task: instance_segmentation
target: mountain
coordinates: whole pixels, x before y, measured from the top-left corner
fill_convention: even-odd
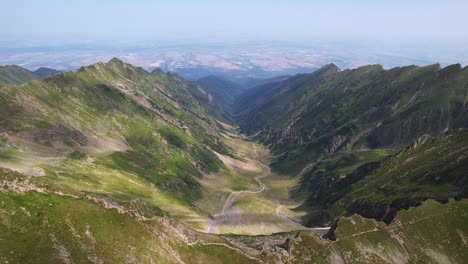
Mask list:
[[[308,225],[322,225],[331,223],[336,217],[355,213],[389,223],[399,210],[417,205],[429,198],[443,202],[450,198],[467,197],[466,158],[463,153],[467,144],[466,131],[455,129],[468,127],[468,115],[466,104],[468,97],[468,68],[463,68],[459,65],[452,65],[442,69],[437,64],[424,67],[410,66],[385,70],[378,64],[342,71],[331,63],[308,75],[298,75],[281,82],[261,86],[248,91],[236,100],[237,116],[241,130],[270,146],[274,155],[272,168],[281,174],[297,175],[299,183],[291,192],[292,196],[304,202],[300,208],[309,211],[302,221]],[[432,137],[436,138],[427,141],[429,150],[418,148],[410,153],[405,152],[406,146]],[[437,156],[438,150],[446,156]]]
[[[275,83],[249,91],[237,100],[237,115],[242,131],[251,135],[256,134],[256,138],[271,147],[276,157],[273,161],[272,167],[283,174],[297,174],[308,165],[341,151],[365,149],[387,148],[398,148],[410,143],[423,134],[439,135],[448,129],[468,127],[468,117],[466,113],[468,70],[457,64],[441,69],[438,64],[422,67],[415,66],[401,67],[385,70],[380,65],[372,65],[350,70],[342,71],[332,63],[308,75],[299,75],[278,83]]]
[[[215,101],[218,106],[218,109],[213,109],[209,112],[217,117],[227,121],[232,122],[231,114],[232,112],[232,106],[236,97],[242,93],[246,89],[240,85],[222,77],[214,76],[207,76],[196,81],[195,83],[198,85],[214,99],[209,99],[210,102]]]
[[[386,148],[363,141],[369,147],[352,147],[329,153],[303,173],[301,178],[289,178],[269,172],[270,151],[239,133],[234,125],[225,124],[208,112],[231,100],[221,83],[211,87],[211,94],[199,84],[187,81],[178,75],[157,70],[149,72],[115,58],[108,62],[90,65],[73,72],[58,73],[42,80],[32,80],[20,85],[6,85],[0,91],[0,257],[3,262],[14,263],[311,263],[465,263],[468,258],[466,247],[468,202],[466,198],[467,129],[454,129],[452,118],[449,130],[433,135],[420,134],[410,145],[396,144]],[[300,88],[306,75],[299,75],[285,80],[253,89],[256,98],[240,98],[233,103],[245,106],[237,117],[245,123],[246,111],[265,105],[263,101],[278,96],[286,100],[293,98],[281,93],[285,86]],[[455,69],[453,75],[441,74],[425,79],[423,87],[431,87],[442,77],[445,90],[440,90],[439,99],[448,91],[456,103],[460,96],[453,87],[464,84],[460,69]],[[308,211],[303,220],[311,224],[333,222],[330,230],[305,228],[298,220],[305,212],[297,207],[300,203]],[[342,72],[331,66],[316,74],[328,79]],[[282,113],[271,111],[270,119],[285,118]],[[277,142],[270,142],[275,155],[279,155]],[[258,139],[268,139],[259,125]],[[292,100],[298,107],[306,102]],[[327,92],[337,92],[332,84]],[[409,102],[423,100],[418,96]],[[327,84],[339,81],[327,79]]]
[[[16,85],[24,83],[31,80],[38,79],[38,76],[32,72],[28,70],[18,66],[14,65],[8,65],[6,66],[0,66],[0,86],[3,86],[9,84],[16,84]]]
[[[39,162],[35,165],[42,174],[56,174],[58,169],[64,174],[74,171],[73,175],[86,174],[86,170],[74,167],[81,162],[69,162],[74,159],[81,160],[86,157],[97,155],[95,163],[106,170],[118,170],[138,175],[183,201],[190,201],[200,196],[200,187],[196,179],[206,172],[216,171],[222,164],[208,148],[226,154],[226,148],[218,139],[217,128],[214,120],[210,118],[198,104],[189,91],[190,84],[176,76],[160,73],[151,74],[142,69],[124,63],[116,58],[105,64],[101,63],[82,68],[77,71],[58,74],[41,81],[31,81],[22,86],[3,89],[0,94],[1,108],[0,124],[7,150],[13,151],[12,157],[7,156],[5,167],[29,169],[27,163],[38,157],[54,157],[62,161],[52,162]],[[38,144],[41,146],[37,153],[31,154],[24,149]],[[7,165],[14,158],[19,159],[16,165]],[[17,158],[24,152],[24,158]],[[88,176],[92,183],[92,176]]]
[[[214,76],[207,76],[196,81],[196,84],[200,85],[205,91],[212,95],[217,102],[223,105],[230,106],[234,103],[234,99],[246,89],[240,85],[222,77]]]
[[[301,78],[305,75],[303,74],[298,74],[298,75],[288,78],[282,81],[268,83],[254,87],[248,89],[241,94],[235,98],[234,107],[234,112],[240,122],[242,122],[242,119],[247,118],[246,116],[252,108],[261,104],[269,97],[273,95],[276,91],[289,83]]]
[[[399,213],[394,222],[389,225],[355,215],[348,218],[340,218],[333,230],[333,240],[320,239],[316,234],[305,231],[298,233],[285,233],[268,236],[220,236],[196,232],[170,218],[152,213],[153,209],[135,201],[133,205],[139,205],[135,211],[127,211],[122,207],[104,199],[98,200],[92,197],[66,196],[57,191],[53,193],[54,186],[49,182],[40,183],[44,178],[33,177],[28,181],[21,175],[0,170],[1,187],[0,195],[2,215],[0,229],[3,238],[0,242],[0,256],[10,263],[70,263],[133,262],[137,263],[149,261],[168,263],[260,263],[416,263],[420,261],[427,263],[438,263],[441,258],[445,259],[450,263],[465,263],[468,258],[465,242],[468,203],[467,199],[441,204],[432,200],[426,201],[422,206]]]
[[[455,129],[447,132],[437,137],[432,137],[426,134],[420,137],[412,144],[396,153],[374,161],[360,165],[347,172],[344,164],[352,158],[350,153],[347,158],[335,157],[320,162],[308,172],[304,176],[302,183],[294,192],[308,194],[307,205],[314,209],[306,218],[309,222],[313,223],[330,221],[337,216],[357,214],[369,218],[373,218],[390,223],[401,209],[406,209],[417,206],[427,199],[432,199],[445,203],[451,198],[461,199],[468,196],[468,133],[468,129]]]
[[[278,76],[269,78],[254,78],[236,79],[236,83],[237,82],[241,84],[247,89],[249,89],[255,87],[264,85],[270,83],[278,82],[286,79],[290,77],[292,77],[288,75],[280,75],[282,76]]]
[[[39,68],[33,72],[35,75],[39,76],[40,79],[43,79],[49,76],[63,72],[61,71],[49,68],[43,67],[41,67]]]
[[[13,85],[17,85],[22,84],[28,81],[33,80],[43,79],[47,77],[62,72],[60,71],[48,68],[42,67],[33,72],[16,65],[8,65],[6,66],[0,66],[0,86],[3,86],[9,84]]]

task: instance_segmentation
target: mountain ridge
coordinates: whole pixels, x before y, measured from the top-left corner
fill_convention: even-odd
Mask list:
[[[407,144],[416,136],[392,130],[392,122],[397,122],[396,117],[406,119],[411,118],[409,106],[413,106],[414,111],[418,111],[415,107],[433,104],[444,104],[438,99],[445,97],[456,109],[448,111],[458,111],[451,124],[452,127],[466,126],[463,116],[463,102],[464,92],[463,83],[468,72],[467,67],[463,68],[459,65],[454,65],[441,69],[438,64],[422,67],[410,66],[385,70],[379,65],[361,67],[353,70],[340,71],[332,65],[328,65],[316,72],[291,79],[275,88],[276,92],[272,95],[263,96],[262,100],[238,113],[240,126],[243,131],[251,135],[261,130],[257,138],[267,144],[272,143],[273,150],[278,154],[288,149],[287,145],[291,144],[305,148],[311,148],[312,141],[320,151],[310,156],[308,161],[298,161],[295,173],[307,164],[318,158],[325,150],[333,152],[348,145],[360,144],[364,147],[390,146],[401,143]],[[426,127],[421,129],[438,133],[444,131],[447,124],[438,113],[434,113],[441,121],[437,126],[432,128],[426,124],[419,124]],[[446,85],[450,77],[458,83],[447,92],[436,87]],[[322,132],[316,136],[306,135],[306,131],[313,131],[320,128]],[[321,117],[324,122],[329,122],[327,127],[320,126],[318,121]],[[277,163],[291,159],[283,155],[283,159],[279,158]],[[351,111],[360,111],[354,113],[339,108],[349,107]],[[319,119],[308,116],[320,115]],[[330,138],[324,138],[328,132]],[[458,93],[461,97],[453,97]],[[417,130],[407,127],[411,131]],[[379,91],[376,87],[382,87]],[[262,93],[256,97],[262,97]]]
[[[34,80],[43,79],[55,74],[61,73],[62,72],[57,70],[43,67],[41,67],[34,71],[29,70],[16,65],[6,65],[4,66],[0,66],[0,86],[11,85],[19,85],[24,83],[28,81]]]
[[[224,110],[219,99],[196,83],[187,81],[178,75],[156,70],[149,72],[114,58],[107,62],[85,66],[74,72],[59,73],[42,80],[33,80],[20,85],[8,85],[0,90],[0,228],[5,239],[0,240],[0,258],[10,262],[99,262],[236,263],[325,263],[436,262],[442,259],[455,263],[466,261],[467,208],[468,134],[465,122],[468,78],[459,72],[466,70],[456,65],[442,69],[436,65],[425,67],[412,66],[387,70],[378,65],[371,65],[352,70],[342,70],[330,63],[319,71],[265,84],[246,91],[237,99],[224,97],[223,102],[233,103],[241,129],[249,133],[250,138],[241,135],[235,126],[223,123],[216,114]],[[272,163],[282,171],[296,172],[311,161],[316,161],[298,178],[271,173],[267,165],[270,160],[269,151],[252,140],[258,140],[270,146],[273,151]],[[294,210],[308,209],[302,221],[310,226],[334,223],[330,231],[304,228],[296,222],[298,218]],[[208,233],[215,222],[216,234]],[[284,233],[265,232],[265,227]],[[217,92],[226,90],[216,84]],[[388,139],[387,129],[395,136]],[[294,222],[293,228],[283,225]]]

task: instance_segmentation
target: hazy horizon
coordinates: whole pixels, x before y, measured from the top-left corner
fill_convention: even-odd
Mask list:
[[[368,64],[380,64],[387,68],[412,64],[421,65],[439,63],[443,66],[456,63],[468,65],[468,20],[463,18],[468,7],[467,1],[424,1],[418,0],[408,3],[402,0],[387,2],[360,0],[349,3],[345,1],[259,1],[251,2],[243,0],[229,3],[210,0],[193,2],[181,0],[171,2],[140,0],[130,2],[122,1],[94,1],[65,2],[53,0],[35,1],[21,0],[2,4],[3,14],[0,21],[9,27],[0,28],[0,65],[15,64],[33,70],[42,66],[65,70],[72,70],[82,66],[116,57],[147,69],[159,67],[169,71],[189,73],[186,77],[193,78],[212,73],[245,74],[257,68],[256,75],[266,76],[310,71],[325,64],[334,63],[343,68],[354,68]]]
[[[468,26],[468,22],[465,18],[465,12],[468,8],[468,2],[459,0],[439,1],[407,1],[399,0],[388,2],[364,0],[352,1],[308,1],[302,0],[280,1],[270,1],[260,0],[255,2],[243,0],[228,3],[211,0],[192,1],[182,0],[168,2],[160,1],[139,0],[128,2],[122,0],[112,1],[106,0],[97,2],[88,0],[71,2],[52,0],[36,1],[21,0],[4,2],[2,6],[3,12],[0,21],[6,26],[0,30],[0,35],[35,36],[51,36],[66,38],[86,37],[92,39],[99,39],[103,37],[131,37],[165,33],[196,34],[225,34],[262,36],[274,39],[313,37],[342,37],[346,39],[391,40],[395,41],[395,37],[401,38],[402,42],[412,41],[445,39],[446,43],[463,41],[468,42],[468,34],[459,34]]]

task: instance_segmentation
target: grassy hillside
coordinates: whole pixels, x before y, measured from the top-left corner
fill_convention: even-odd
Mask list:
[[[311,231],[285,233],[268,236],[223,236],[199,233],[176,221],[162,216],[155,210],[135,200],[132,210],[103,198],[62,188],[46,177],[35,177],[28,179],[17,173],[0,169],[0,229],[2,236],[0,243],[0,260],[10,263],[152,263],[306,263],[334,263],[338,262],[365,263],[439,263],[443,261],[450,263],[465,263],[468,258],[466,240],[468,231],[467,200],[451,201],[444,205],[432,200],[425,202],[422,206],[400,212],[390,225],[356,216],[341,218],[330,234],[334,240],[323,240]]]
[[[283,80],[287,79],[292,76],[286,75],[280,75],[282,76],[278,76],[269,78],[252,78],[254,77],[240,78],[234,80],[239,83],[245,87],[246,89],[250,89],[258,86],[262,86],[266,84],[283,81]]]
[[[307,234],[300,235],[300,239],[292,240],[291,247],[291,263],[297,263],[465,263],[468,257],[466,249],[467,245],[466,241],[468,232],[467,217],[468,204],[466,200],[458,202],[452,200],[447,204],[443,205],[433,200],[429,200],[419,207],[400,212],[394,222],[389,225],[355,215],[348,218],[340,218],[334,231],[335,241],[323,241]]]
[[[428,135],[422,136],[411,145],[399,152],[380,159],[376,157],[372,163],[356,163],[351,167],[346,166],[346,161],[353,158],[343,158],[342,155],[356,155],[354,154],[341,154],[322,161],[303,177],[302,183],[295,191],[296,195],[307,195],[306,205],[313,209],[307,218],[307,222],[314,223],[330,221],[336,216],[356,213],[369,218],[374,218],[389,223],[400,209],[418,205],[423,201],[430,198],[443,202],[451,198],[462,198],[468,196],[468,132],[465,128],[451,131],[434,138]]]
[[[7,65],[5,66],[0,66],[0,87],[10,84],[11,85],[19,85],[27,82],[28,81],[42,79],[62,72],[57,70],[43,67],[39,68],[33,72],[16,65]]]
[[[362,74],[371,76],[368,83],[389,73],[375,66],[344,73],[331,65],[312,75],[299,75],[281,82],[257,88],[251,93],[263,96],[243,101],[248,111],[240,115],[245,130],[274,147],[276,164],[289,155],[296,155],[294,161],[282,163],[284,169],[295,164],[307,164],[316,153],[320,158],[302,174],[301,184],[293,191],[296,198],[309,198],[304,205],[309,211],[310,224],[339,219],[325,238],[319,237],[326,232],[307,229],[300,225],[286,195],[278,196],[275,191],[285,182],[269,176],[269,168],[263,165],[269,158],[268,150],[238,135],[235,127],[220,122],[206,111],[219,104],[217,100],[200,86],[186,81],[177,75],[156,71],[150,73],[116,59],[105,63],[98,63],[73,72],[59,73],[42,80],[33,80],[19,86],[9,85],[0,89],[0,252],[0,262],[19,263],[334,263],[465,263],[467,259],[467,200],[448,200],[467,196],[467,156],[468,132],[463,129],[452,129],[442,134],[437,123],[449,120],[450,128],[464,125],[465,117],[460,99],[465,70],[456,68],[451,71],[434,69],[435,77],[423,76],[424,82],[438,97],[421,92],[407,102],[399,100],[394,114],[385,117],[377,128],[367,131],[367,126],[378,120],[368,117],[379,106],[371,101],[361,101],[363,83],[351,93],[336,88],[335,84],[364,82]],[[291,112],[296,110],[308,120],[298,127],[294,123],[279,137],[275,134]],[[392,125],[399,119],[398,127],[405,127],[390,144],[378,127]],[[427,101],[453,107],[431,112],[432,107],[406,111],[413,103]],[[309,128],[313,124],[323,124],[315,130],[323,132],[326,138],[334,137],[331,148],[322,139],[306,143],[317,135]],[[401,150],[403,143],[423,131],[443,135],[419,137],[415,144]],[[352,107],[364,107],[357,119],[342,120],[339,115],[349,118]],[[266,234],[299,229],[307,230],[258,236],[231,235],[227,234]],[[356,125],[346,135],[336,126]],[[322,112],[314,112],[321,100],[327,103]],[[304,95],[304,81],[314,89]],[[432,123],[418,122],[430,115]],[[217,235],[205,233],[213,227]],[[339,99],[337,105],[330,104],[334,97]],[[415,90],[422,84],[415,81]]]
[[[68,187],[92,193],[107,195],[113,199],[125,202],[135,198],[144,198],[157,207],[166,208],[172,204],[174,213],[188,216],[197,213],[197,209],[190,204],[201,197],[201,187],[197,180],[207,173],[215,172],[224,166],[211,150],[226,154],[228,150],[220,139],[218,129],[214,120],[208,116],[189,91],[190,84],[177,76],[161,73],[150,73],[114,58],[107,64],[100,63],[82,68],[76,72],[68,72],[52,76],[42,81],[33,81],[17,87],[8,87],[0,91],[0,130],[2,141],[0,152],[0,165],[33,176],[45,176],[53,179]]]
[[[447,129],[466,127],[468,120],[466,113],[468,74],[468,68],[462,68],[457,64],[442,69],[437,65],[423,67],[411,66],[384,70],[378,65],[365,66],[357,69],[340,71],[335,65],[328,65],[308,75],[299,75],[282,82],[266,86],[254,92],[250,92],[238,100],[239,123],[243,131],[250,134],[257,134],[256,138],[271,146],[277,157],[273,163],[273,168],[285,174],[297,174],[308,164],[341,151],[372,148],[397,148],[409,143],[424,133],[438,135]]]
[[[46,177],[27,179],[22,175],[4,170],[0,170],[0,231],[2,235],[0,242],[0,258],[2,262],[9,263],[170,263],[219,263],[228,258],[235,263],[250,263],[254,262],[249,256],[238,252],[234,245],[224,238],[192,231],[189,227],[162,216],[161,212],[139,200],[133,201],[132,209],[115,203],[106,198],[69,190],[64,190]]]
[[[466,131],[455,129],[468,127],[468,115],[465,107],[468,97],[468,69],[455,65],[441,69],[437,64],[424,67],[411,66],[384,70],[380,65],[371,65],[352,70],[341,71],[332,63],[309,75],[298,75],[282,82],[265,85],[248,91],[237,100],[238,118],[241,129],[270,146],[275,154],[272,166],[279,173],[300,176],[299,184],[292,191],[292,196],[305,201],[301,208],[310,212],[303,220],[309,225],[330,224],[336,216],[358,213],[364,216],[389,222],[401,208],[416,205],[428,198],[444,201],[452,197],[467,197],[467,172],[464,152],[467,142]],[[401,150],[416,140],[427,142],[410,153]]]
[[[28,70],[18,66],[14,65],[8,65],[6,66],[0,66],[0,87],[9,84],[16,85],[24,83],[31,80],[39,79],[39,76],[32,72]]]

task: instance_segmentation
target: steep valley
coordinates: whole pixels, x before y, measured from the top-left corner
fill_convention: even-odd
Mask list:
[[[333,65],[328,65],[310,74],[279,78],[249,89],[213,76],[194,82],[187,81],[178,75],[157,70],[150,72],[115,58],[108,62],[90,65],[73,72],[44,71],[49,75],[40,78],[8,75],[8,84],[0,88],[0,262],[5,263],[466,263],[468,259],[468,128],[468,70],[456,65],[441,69],[437,65],[424,67],[413,66],[388,70],[376,65],[342,71]]]

